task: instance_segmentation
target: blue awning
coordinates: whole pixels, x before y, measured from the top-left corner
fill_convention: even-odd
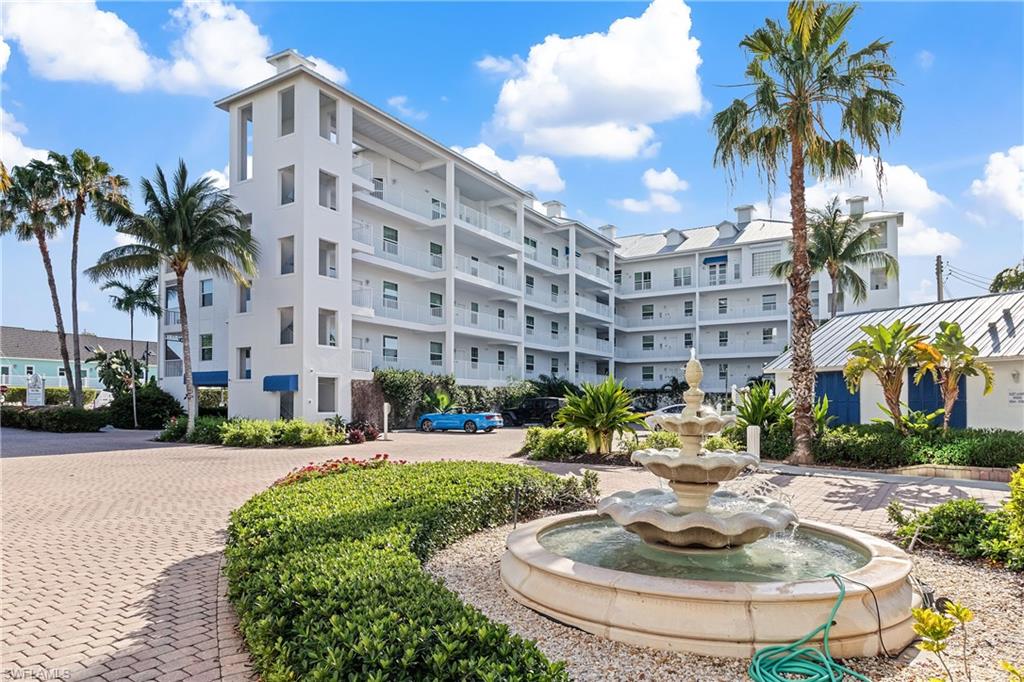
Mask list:
[[[263,390],[271,392],[294,392],[298,390],[298,374],[290,375],[268,375],[263,378]]]
[[[703,264],[707,265],[710,264],[727,263],[727,255],[722,255],[720,256],[713,256],[707,257],[703,259]]]
[[[203,371],[193,372],[193,384],[197,387],[227,387],[229,375],[227,370],[221,371]]]

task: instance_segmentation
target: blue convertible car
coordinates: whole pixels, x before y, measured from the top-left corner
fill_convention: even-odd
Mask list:
[[[418,429],[426,432],[459,429],[463,430],[467,433],[476,433],[479,429],[488,433],[504,425],[501,415],[494,412],[467,412],[463,407],[452,407],[443,412],[422,414],[418,420]]]

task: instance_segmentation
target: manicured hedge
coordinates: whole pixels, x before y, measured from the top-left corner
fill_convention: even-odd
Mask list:
[[[110,424],[110,412],[105,408],[95,410],[74,408],[69,406],[29,407],[4,406],[0,411],[0,422],[3,426],[31,430],[63,433],[82,432],[95,432]]]
[[[510,522],[518,489],[519,519],[525,519],[551,507],[576,508],[589,501],[577,479],[562,479],[528,467],[470,462],[437,462],[413,465],[338,468],[335,473],[272,488],[254,497],[231,515],[226,553],[229,596],[240,615],[240,627],[259,675],[268,682],[298,679],[370,680],[568,680],[562,664],[548,662],[535,645],[512,634],[505,625],[494,624],[422,571],[421,563],[447,545],[478,530]]]
[[[154,381],[136,387],[136,407],[140,429],[161,429],[171,419],[184,414],[181,405],[176,398],[160,388]],[[116,428],[129,429],[134,428],[132,401],[131,392],[118,395],[110,404],[111,422]]]
[[[51,387],[44,390],[46,405],[60,405],[70,403],[70,398],[69,389],[65,387]],[[5,399],[7,403],[24,403],[26,399],[27,391],[26,387],[17,387],[9,386],[5,394]],[[83,388],[83,400],[85,404],[92,403],[99,394],[98,389],[87,388]]]
[[[586,436],[580,431],[572,431],[559,427],[529,427],[526,432],[522,451],[532,460],[551,461],[569,461],[580,457],[586,453],[587,449]]]
[[[194,443],[256,448],[267,447],[312,447],[344,444],[348,442],[365,442],[371,434],[374,441],[379,435],[379,431],[372,427],[354,428],[336,428],[326,423],[311,423],[300,420],[225,419],[221,417],[203,416],[197,418],[193,432],[186,438],[187,419],[179,416],[168,421],[156,440],[176,442],[183,441]]]

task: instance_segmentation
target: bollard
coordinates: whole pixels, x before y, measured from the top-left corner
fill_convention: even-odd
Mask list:
[[[755,425],[749,425],[746,430],[746,451],[755,456],[760,457],[760,428]]]

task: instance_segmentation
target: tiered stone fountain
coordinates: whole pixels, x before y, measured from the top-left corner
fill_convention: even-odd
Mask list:
[[[632,458],[669,486],[614,494],[598,502],[597,511],[546,517],[523,526],[509,536],[500,575],[510,595],[528,607],[583,630],[632,644],[720,656],[749,657],[759,647],[792,642],[818,626],[829,614],[838,593],[830,574],[837,573],[852,578],[829,639],[834,657],[871,656],[905,647],[914,637],[910,609],[921,601],[907,579],[913,564],[902,550],[870,535],[822,523],[803,521],[795,528],[796,515],[788,505],[772,497],[742,494],[719,486],[758,464],[758,457],[745,452],[702,450],[703,437],[721,430],[725,419],[703,403],[701,364],[692,356],[684,371],[690,389],[684,394],[685,408],[680,414],[660,416],[662,429],[679,434],[682,448],[637,451]]]

